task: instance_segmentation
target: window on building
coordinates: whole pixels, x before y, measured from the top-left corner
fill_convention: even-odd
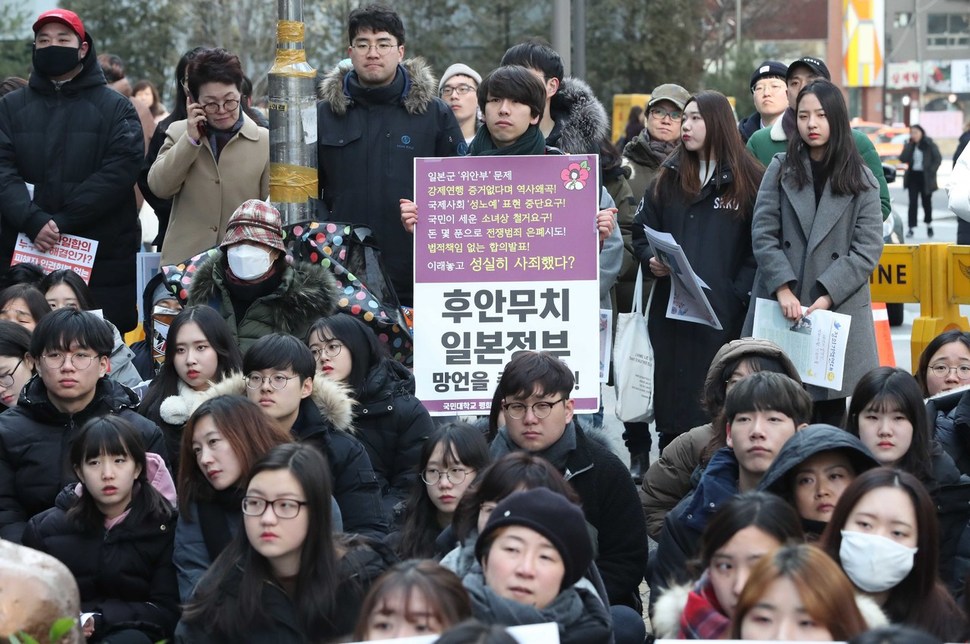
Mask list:
[[[966,47],[970,46],[970,13],[928,13],[927,18],[927,47],[943,48]]]

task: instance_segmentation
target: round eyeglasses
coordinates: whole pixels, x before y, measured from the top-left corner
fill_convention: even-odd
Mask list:
[[[91,366],[94,356],[86,353],[73,353],[73,354],[57,352],[49,352],[41,355],[41,359],[44,365],[49,369],[59,369],[63,367],[69,357],[73,367],[78,370],[85,370]]]
[[[257,373],[251,373],[246,378],[246,387],[253,390],[260,389],[265,382],[269,382],[272,389],[277,390],[281,390],[285,388],[288,381],[299,376],[287,376],[281,373],[273,374],[269,376],[263,376]]]
[[[21,358],[18,362],[9,373],[0,375],[0,387],[4,388],[4,389],[8,388],[14,384],[14,375],[20,366],[23,362],[24,358]]]
[[[273,501],[269,501],[260,497],[250,496],[245,496],[242,501],[241,508],[244,515],[258,517],[263,515],[267,507],[271,506],[276,517],[280,519],[291,519],[297,517],[302,506],[307,505],[307,502],[299,501],[292,499],[277,499]]]
[[[962,380],[966,380],[970,379],[970,365],[961,365],[952,367],[944,364],[929,365],[929,370],[938,377],[944,378],[948,376],[951,371],[955,371],[958,378]]]
[[[323,355],[330,358],[333,358],[339,355],[344,345],[340,342],[336,341],[331,341],[321,346],[311,347],[311,353],[315,360],[319,360],[322,354]]]
[[[530,408],[533,414],[536,418],[543,419],[550,415],[555,405],[567,400],[567,398],[562,398],[558,400],[550,402],[544,401],[537,402],[530,405],[518,402],[508,403],[503,403],[503,408],[507,416],[513,419],[523,419]]]
[[[441,480],[441,476],[444,475],[450,483],[457,485],[464,481],[469,471],[463,468],[449,468],[448,470],[426,469],[421,473],[421,477],[424,483],[428,485],[435,485]]]
[[[221,103],[215,102],[206,103],[203,106],[204,111],[208,114],[217,114],[222,108],[227,112],[233,112],[238,108],[240,104],[239,100],[231,99]]]

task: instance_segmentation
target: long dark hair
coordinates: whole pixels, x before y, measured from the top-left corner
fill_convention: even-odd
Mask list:
[[[859,415],[868,408],[888,412],[897,410],[903,413],[912,426],[913,433],[910,447],[895,467],[911,474],[925,484],[931,485],[933,477],[932,459],[934,444],[925,406],[918,383],[907,371],[892,367],[878,367],[865,374],[858,382],[853,392],[845,426],[846,430],[859,438]]]
[[[242,370],[242,357],[228,325],[219,313],[204,304],[183,309],[172,321],[168,331],[164,361],[140,403],[138,412],[159,423],[158,409],[164,399],[178,394],[179,377],[175,369],[174,361],[178,334],[182,327],[190,322],[196,323],[218,356],[218,364],[216,380],[222,380],[230,374]]]
[[[702,535],[698,559],[693,566],[698,574],[708,567],[716,552],[723,547],[740,531],[749,527],[755,527],[773,537],[781,544],[800,542],[804,538],[800,519],[791,505],[773,494],[765,492],[749,492],[735,497],[721,508],[709,521]]]
[[[346,383],[353,388],[355,393],[359,393],[370,370],[385,360],[389,360],[387,352],[374,333],[368,326],[354,316],[344,313],[338,313],[331,316],[322,318],[313,323],[308,331],[306,339],[306,344],[315,332],[326,342],[339,340],[352,355],[352,367]]]
[[[78,306],[81,311],[89,311],[98,308],[90,289],[80,276],[70,269],[60,269],[52,272],[43,278],[37,288],[46,296],[47,292],[59,284],[64,284],[70,288],[74,293],[78,301]]]
[[[111,414],[93,418],[85,423],[71,447],[70,458],[72,466],[78,474],[86,461],[101,456],[127,456],[141,469],[132,492],[131,509],[139,517],[153,517],[166,521],[173,516],[174,509],[169,503],[148,481],[146,450],[134,425],[129,421],[115,414]],[[104,516],[90,493],[82,493],[68,512],[68,517],[86,530],[101,530],[104,524]]]
[[[797,121],[798,107],[805,96],[813,93],[819,100],[829,127],[829,137],[822,160],[824,171],[830,182],[833,195],[850,195],[855,196],[868,189],[879,187],[865,176],[864,163],[854,141],[844,98],[840,89],[828,81],[819,79],[803,87],[797,96],[795,112]],[[813,179],[803,164],[803,155],[808,155],[808,146],[797,132],[789,139],[784,170],[791,172],[798,187],[802,188],[813,183]]]
[[[960,640],[964,636],[965,620],[959,609],[939,579],[939,527],[935,504],[923,485],[913,475],[897,469],[878,467],[861,474],[843,491],[820,542],[821,546],[833,560],[840,563],[841,532],[846,526],[849,516],[863,497],[873,490],[883,487],[901,489],[912,501],[916,518],[917,547],[912,570],[901,582],[891,589],[883,608],[891,622],[917,626],[948,641]]]
[[[705,123],[706,133],[703,152],[703,157],[708,160],[716,160],[719,168],[714,177],[716,187],[721,190],[722,169],[730,169],[734,177],[724,193],[724,200],[738,203],[737,216],[749,219],[764,170],[760,162],[746,150],[737,128],[731,107],[725,96],[718,92],[709,90],[696,93],[687,103],[695,102]],[[655,194],[661,204],[674,195],[682,199],[694,197],[701,191],[699,154],[686,149],[681,141],[670,157],[678,159],[679,169],[662,164],[656,180]]]
[[[480,472],[474,483],[469,487],[459,503],[453,518],[453,524],[456,536],[463,542],[476,529],[481,504],[487,502],[498,502],[515,492],[539,488],[547,488],[560,494],[576,505],[581,505],[580,497],[572,486],[553,465],[541,457],[522,451],[507,454],[487,467],[484,471]]]
[[[442,425],[423,444],[417,468],[419,474],[424,470],[437,446],[442,445],[444,466],[449,468],[459,464],[475,471],[475,477],[486,468],[490,460],[488,445],[481,431],[469,424],[456,422]],[[431,501],[428,492],[428,487],[419,476],[414,483],[407,504],[407,514],[401,533],[398,555],[404,558],[432,558],[435,554],[435,541],[441,531],[436,519],[437,509]]]
[[[958,329],[953,329],[942,333],[933,338],[928,344],[920,356],[915,376],[925,398],[930,396],[928,389],[927,374],[930,362],[935,354],[944,346],[951,343],[958,342],[962,344],[970,351],[970,333],[965,332]]]
[[[292,442],[290,435],[271,419],[253,402],[242,396],[228,396],[224,395],[211,398],[202,403],[189,418],[182,432],[180,444],[178,483],[178,499],[183,521],[191,522],[191,505],[196,502],[213,500],[216,493],[199,466],[193,447],[193,436],[197,422],[209,416],[232,450],[240,466],[241,480],[236,483],[236,488],[243,488],[255,463],[275,447]]]
[[[338,561],[332,529],[331,504],[332,492],[330,470],[325,457],[311,444],[291,443],[274,448],[255,464],[250,475],[250,480],[261,472],[284,470],[289,471],[301,486],[306,503],[299,511],[309,513],[308,531],[301,547],[299,570],[291,598],[305,635],[326,640],[338,634],[335,621],[336,596],[339,584]],[[267,559],[253,548],[244,530],[240,530],[200,582],[195,597],[184,609],[183,618],[188,623],[204,624],[208,632],[220,633],[231,641],[246,641],[255,626],[270,619],[262,600],[262,589],[267,582],[278,582]],[[228,582],[237,585],[232,594],[227,594],[224,587]]]

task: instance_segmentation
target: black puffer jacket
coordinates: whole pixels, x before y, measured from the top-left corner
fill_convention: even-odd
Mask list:
[[[0,538],[20,543],[26,520],[52,507],[59,492],[67,485],[78,481],[68,461],[71,447],[84,423],[93,417],[116,413],[136,426],[147,452],[159,454],[167,463],[168,455],[162,433],[156,425],[135,412],[138,402],[134,392],[105,377],[98,380],[94,400],[83,410],[73,415],[59,412],[48,399],[46,387],[38,375],[28,382],[21,394],[17,405],[0,415]]]
[[[390,279],[402,303],[411,304],[413,297],[413,240],[400,224],[399,198],[413,198],[413,160],[418,157],[447,157],[465,153],[467,146],[454,114],[437,95],[437,80],[423,58],[404,60],[390,86],[367,89],[356,82],[357,75],[351,68],[339,66],[328,72],[318,87],[318,178],[323,200],[333,221],[352,222],[369,226],[377,237]]]
[[[366,449],[357,436],[352,423],[352,402],[340,385],[320,374],[314,380],[313,394],[301,402],[299,414],[291,430],[292,435],[299,440],[316,446],[326,457],[331,470],[333,495],[340,509],[344,532],[352,534],[356,533],[382,540],[389,530],[383,510],[381,487]]]
[[[24,231],[32,240],[49,220],[54,220],[61,234],[72,234],[97,240],[99,244],[90,284],[93,295],[107,318],[124,333],[138,323],[135,301],[135,257],[140,245],[140,226],[133,187],[144,155],[144,142],[140,121],[130,100],[106,86],[90,34],[85,36],[91,47],[79,74],[59,87],[35,72],[31,74],[28,86],[6,95],[0,105],[0,266],[9,267],[17,234]],[[24,182],[35,185],[31,200]]]
[[[550,116],[555,122],[553,129],[546,138],[546,144],[559,149],[566,154],[598,154],[601,140],[609,133],[609,121],[605,109],[588,84],[578,78],[564,77],[557,92],[551,99],[549,108]]]
[[[178,597],[174,566],[172,560],[176,513],[170,508],[161,516],[148,513],[143,492],[136,492],[129,515],[108,531],[102,526],[95,530],[86,529],[68,517],[67,513],[79,500],[73,484],[66,487],[57,497],[55,507],[31,519],[24,534],[24,545],[50,554],[68,567],[77,582],[80,593],[82,612],[100,613],[95,619],[95,634],[91,641],[100,641],[112,631],[135,628],[156,640],[171,637],[178,619]],[[170,488],[174,492],[170,476],[166,474]]]
[[[392,517],[395,505],[407,499],[417,478],[416,467],[419,461],[422,445],[434,429],[430,415],[415,395],[415,381],[410,371],[400,363],[385,359],[370,370],[360,391],[356,393],[355,423],[359,437],[366,448],[381,485],[385,517]]]

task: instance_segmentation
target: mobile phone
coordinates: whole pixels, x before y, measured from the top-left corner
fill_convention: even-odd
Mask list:
[[[198,128],[200,136],[200,138],[206,137],[206,132],[207,120],[204,120],[198,124]],[[199,101],[189,91],[187,87],[185,87],[186,93],[192,103],[199,104]]]

